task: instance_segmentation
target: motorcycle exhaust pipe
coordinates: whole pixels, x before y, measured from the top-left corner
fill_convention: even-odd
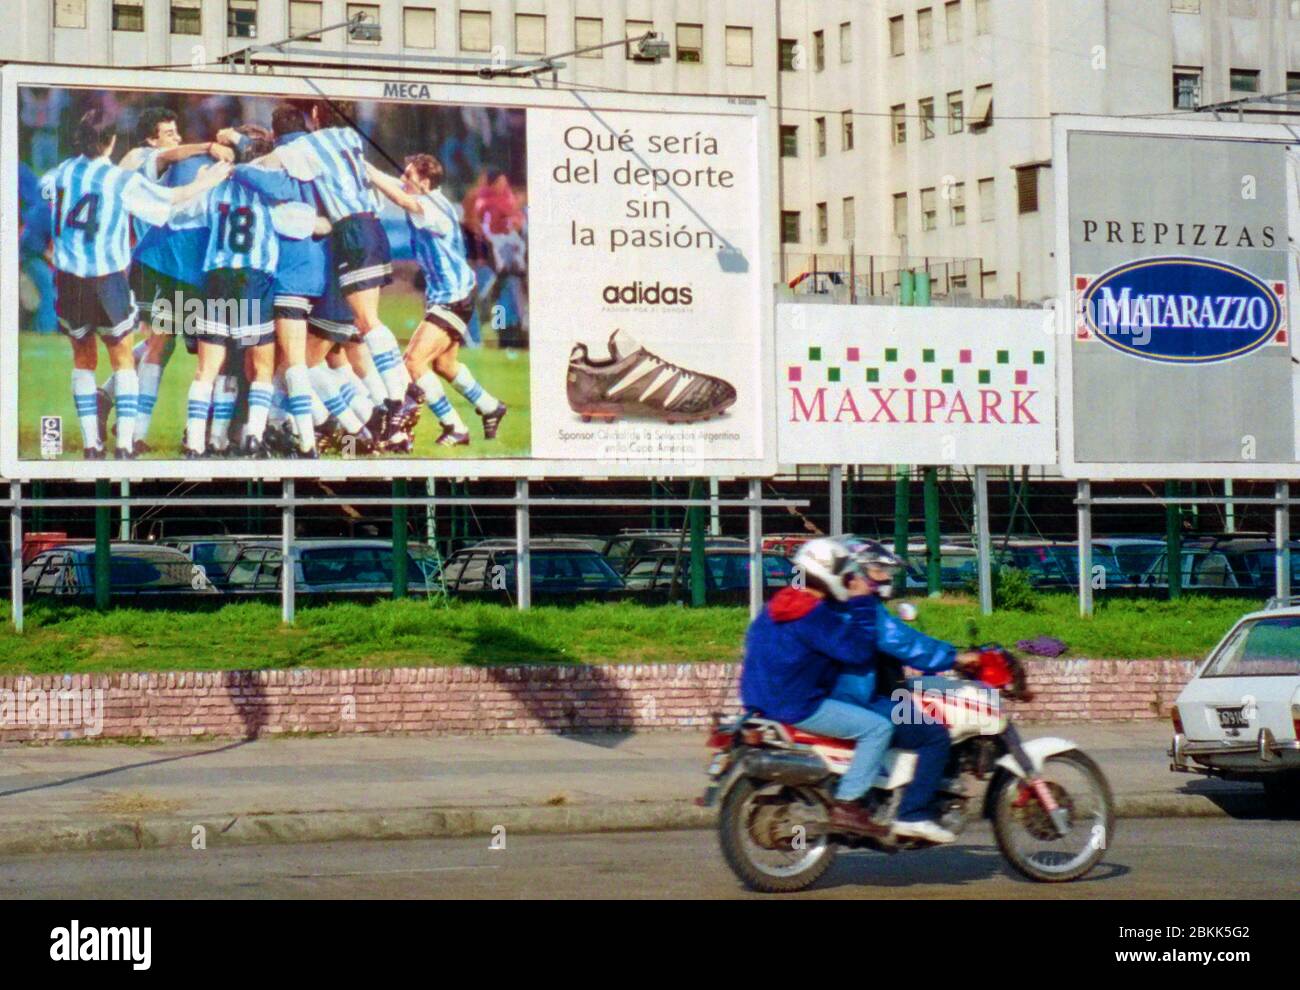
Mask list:
[[[781,784],[794,786],[815,784],[825,779],[829,773],[828,767],[818,757],[807,754],[764,751],[749,754],[744,760],[744,772],[745,776]]]

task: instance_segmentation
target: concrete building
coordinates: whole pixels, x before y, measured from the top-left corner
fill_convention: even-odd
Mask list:
[[[655,65],[637,62],[620,46],[565,59],[561,82],[661,92],[755,94],[770,100],[779,191],[770,208],[780,214],[779,269],[787,280],[807,271],[856,272],[862,291],[889,295],[901,264],[930,269],[936,293],[1040,300],[1053,290],[1050,114],[1068,112],[1137,115],[1186,114],[1198,106],[1300,88],[1300,0],[556,0],[98,0],[7,0],[0,60],[145,67],[213,67],[223,55],[335,24],[361,12],[379,26],[378,38],[349,39],[343,30],[299,45],[320,48],[319,58],[261,58],[262,63],[304,61],[325,72],[414,74],[429,67],[401,57],[530,58],[656,31],[672,44],[671,56]]]

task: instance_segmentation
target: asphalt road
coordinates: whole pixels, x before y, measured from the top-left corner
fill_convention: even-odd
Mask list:
[[[665,898],[680,899],[748,896],[723,865],[712,831],[570,835],[505,836],[505,849],[489,849],[489,838],[241,846],[201,851],[182,849],[47,854],[0,858],[0,898]],[[1083,881],[1060,885],[1035,884],[1014,877],[1003,864],[986,825],[975,826],[955,847],[887,856],[871,853],[844,854],[813,890],[795,896],[811,898],[1212,898],[1295,898],[1299,822],[1185,819],[1123,821],[1102,865]]]

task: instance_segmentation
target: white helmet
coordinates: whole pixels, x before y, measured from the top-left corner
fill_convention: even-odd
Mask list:
[[[811,540],[801,546],[793,558],[793,564],[807,576],[816,578],[837,600],[844,601],[849,597],[847,581],[856,574],[871,583],[875,592],[883,598],[891,597],[893,580],[877,581],[868,575],[868,567],[882,568],[894,573],[903,567],[903,561],[878,542],[854,536],[824,537]]]

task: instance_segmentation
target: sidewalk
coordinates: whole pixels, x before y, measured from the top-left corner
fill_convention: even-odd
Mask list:
[[[693,805],[703,788],[707,753],[701,733],[651,733],[615,736],[269,738],[256,741],[149,745],[92,744],[0,747],[0,853],[192,844],[198,825],[208,846],[224,843],[489,835],[497,824],[514,831],[567,832],[706,826],[713,813]],[[1025,725],[1025,736],[1060,735],[1076,741],[1107,772],[1121,817],[1263,815],[1261,788],[1170,773],[1164,753],[1170,731],[1164,722]]]

